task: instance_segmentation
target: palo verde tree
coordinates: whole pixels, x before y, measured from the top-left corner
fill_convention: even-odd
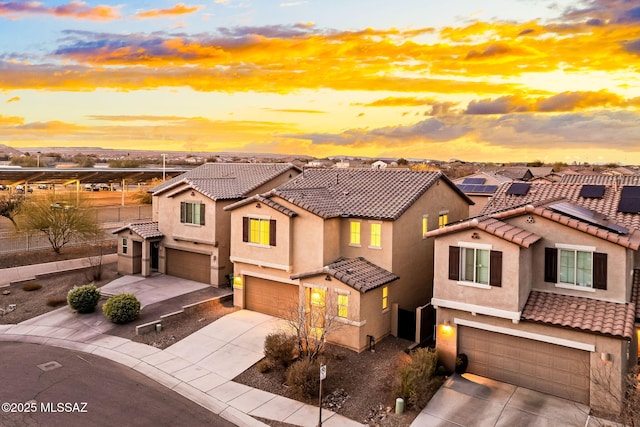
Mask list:
[[[75,195],[69,193],[66,198],[54,195],[37,198],[31,198],[23,203],[20,215],[16,218],[19,230],[43,232],[47,237],[54,252],[59,253],[63,247],[74,239],[87,240],[96,239],[102,232],[92,211],[82,204],[74,201]]]

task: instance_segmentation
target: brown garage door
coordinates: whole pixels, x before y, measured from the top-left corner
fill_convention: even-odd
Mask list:
[[[274,316],[287,318],[296,313],[298,305],[298,286],[254,277],[246,277],[245,282],[245,308]]]
[[[187,279],[209,284],[211,272],[210,261],[210,255],[196,253],[174,249],[166,248],[166,260],[167,270],[166,274]]]
[[[589,405],[589,389],[590,359],[589,352],[528,339],[501,334],[468,327],[460,326],[458,330],[458,353],[465,353],[469,358],[468,372],[583,403]]]

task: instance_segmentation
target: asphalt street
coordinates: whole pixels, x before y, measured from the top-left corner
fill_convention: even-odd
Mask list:
[[[234,426],[227,421],[139,373],[134,370],[106,359],[89,354],[56,347],[26,343],[0,342],[0,425],[10,427],[53,426],[206,426]]]

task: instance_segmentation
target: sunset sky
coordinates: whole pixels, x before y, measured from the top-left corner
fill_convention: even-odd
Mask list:
[[[213,0],[179,3],[167,1],[0,1],[0,143],[17,148],[65,146],[220,152],[228,151],[339,156],[395,157],[486,161],[613,162],[640,164],[640,0],[446,0]]]

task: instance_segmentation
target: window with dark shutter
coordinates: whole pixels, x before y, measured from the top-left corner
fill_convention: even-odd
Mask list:
[[[546,247],[545,250],[544,276],[544,281],[547,282],[556,283],[557,281],[558,252],[556,248],[550,248]]]
[[[205,206],[204,204],[200,204],[200,225],[205,225]]]
[[[593,287],[596,289],[607,290],[607,253],[593,253]]]
[[[276,246],[276,220],[272,219],[270,220],[269,229],[269,245],[272,246]]]
[[[502,252],[498,251],[490,251],[490,286],[501,287],[502,283]]]
[[[249,218],[247,217],[243,217],[242,220],[243,220],[242,227],[242,236],[243,242],[248,242],[249,240]]]
[[[460,248],[455,246],[449,246],[449,280],[459,280],[460,253]]]
[[[185,202],[181,202],[180,207],[180,221],[181,223],[185,223],[186,219],[186,204]]]

